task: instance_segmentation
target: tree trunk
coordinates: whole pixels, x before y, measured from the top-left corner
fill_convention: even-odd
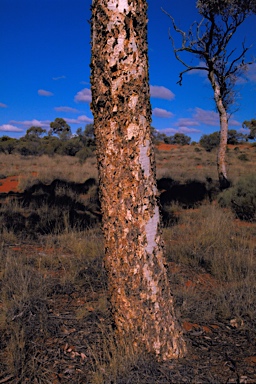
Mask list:
[[[216,82],[215,79],[214,73],[211,71],[208,76],[214,91],[214,98],[219,115],[220,121],[220,142],[218,150],[217,159],[217,169],[219,181],[220,189],[225,189],[229,187],[230,183],[227,176],[226,157],[227,146],[228,132],[228,119],[227,112],[224,106],[221,94],[220,88]]]
[[[92,106],[97,147],[97,155],[99,174],[101,204],[103,217],[103,229],[105,240],[105,265],[108,272],[109,287],[114,319],[119,336],[127,336],[132,340],[135,347],[142,347],[164,360],[183,356],[185,352],[185,344],[174,314],[173,303],[164,262],[155,174],[155,165],[150,131],[151,111],[149,95],[147,48],[147,0],[94,0],[92,7],[92,51],[91,68]]]
[[[228,134],[228,120],[226,111],[223,105],[220,101],[218,107],[220,119],[220,142],[218,150],[217,159],[217,168],[219,180],[220,188],[221,190],[228,188],[230,185],[230,183],[227,176],[226,161],[227,142]]]

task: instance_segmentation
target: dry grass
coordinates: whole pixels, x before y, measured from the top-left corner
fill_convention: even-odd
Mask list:
[[[199,316],[196,308],[200,307],[202,319],[209,321],[217,318],[223,320],[238,317],[249,323],[255,320],[256,312],[254,301],[256,290],[256,245],[255,241],[256,229],[256,224],[245,225],[234,218],[233,214],[228,210],[224,210],[215,205],[206,204],[195,210],[181,211],[179,223],[173,227],[164,229],[167,259],[171,262],[187,266],[193,270],[206,272],[215,279],[209,282],[212,293],[211,304],[203,301],[204,286],[200,292],[200,281],[196,279],[190,283],[196,288],[198,283],[198,288],[190,292],[178,289],[177,295],[182,302],[181,310],[184,317],[194,312],[194,320]],[[177,274],[175,278],[183,278]]]
[[[70,227],[68,213],[63,211],[63,224],[47,234],[39,233],[34,240],[24,230],[18,234],[13,227],[2,226],[0,250],[0,366],[0,379],[10,377],[13,384],[34,383],[46,384],[75,382],[96,384],[119,383],[171,383],[164,374],[161,366],[150,356],[136,354],[128,340],[117,343],[114,330],[110,328],[111,318],[109,310],[106,274],[103,265],[104,244],[99,225],[85,229]],[[164,230],[167,261],[169,266],[171,287],[176,300],[176,307],[181,319],[207,324],[218,321],[227,322],[235,318],[244,324],[245,333],[252,336],[255,331],[256,258],[256,224],[248,224],[237,221],[229,209],[220,208],[216,203],[205,202],[195,209],[184,209],[175,202],[167,208],[178,220]],[[36,172],[36,179],[48,183],[57,178],[81,183],[90,177],[97,178],[96,159],[91,157],[81,165],[76,158],[56,156],[52,158],[46,156],[29,158],[0,154],[1,172],[4,176],[22,174],[20,185],[23,189],[35,182],[32,172]],[[158,179],[168,177],[182,183],[190,178],[205,182],[207,176],[216,181],[215,152],[208,153],[201,149],[195,150],[195,146],[189,146],[156,153]],[[238,150],[231,147],[228,153],[230,175],[234,184],[241,174],[248,174],[256,162],[256,148],[244,146]],[[0,225],[6,212],[25,215],[29,219],[32,209],[10,200],[1,205]],[[45,226],[52,216],[61,214],[55,208],[42,205],[35,212],[45,218]],[[69,346],[79,344],[77,371],[70,371],[73,361],[69,356]],[[69,197],[76,202],[81,202],[81,196],[59,189],[56,195]],[[95,191],[89,190],[88,200],[93,204]],[[73,340],[68,326],[76,331],[77,338]],[[249,160],[242,160],[237,157],[244,153]]]
[[[218,279],[225,281],[235,281],[245,277],[256,272],[256,261],[253,257],[256,250],[256,245],[253,240],[256,233],[256,225],[247,226],[239,225],[230,211],[221,209],[216,205],[203,205],[195,210],[181,212],[178,225],[172,227],[165,230],[166,241],[171,252],[173,261],[184,263],[189,263],[189,265],[201,265],[210,273]]]
[[[112,383],[117,383],[118,378],[122,377],[128,373],[131,369],[138,362],[139,356],[135,351],[130,341],[123,339],[117,343],[115,335],[112,329],[108,329],[102,328],[100,334],[100,339],[101,347],[100,349],[95,345],[90,346],[91,354],[92,358],[91,363],[91,384],[102,384],[107,382]]]
[[[48,184],[55,179],[61,179],[79,183],[83,182],[89,178],[93,178],[97,179],[98,172],[97,174],[96,157],[87,158],[85,162],[81,163],[78,158],[74,157],[56,155],[52,157],[45,155],[39,157],[35,156],[24,157],[19,155],[10,155],[0,154],[0,160],[1,174],[6,176],[14,176],[19,175],[19,188],[22,190],[30,186],[37,180]]]
[[[97,179],[97,174],[96,157],[91,157],[82,163],[75,157],[55,155],[53,158],[46,155],[40,156],[31,156],[25,157],[18,155],[12,155],[0,154],[1,177],[20,175],[20,186],[22,190],[33,183],[37,179],[45,183],[49,183],[55,179],[62,179],[77,182],[82,182],[91,177]],[[216,162],[216,149],[211,152],[207,152],[198,145],[194,146],[176,146],[167,151],[162,151],[156,150],[157,178],[170,177],[181,182],[192,178],[201,181],[205,181],[208,176],[217,181]],[[240,176],[248,174],[256,161],[256,147],[251,145],[244,144],[239,146],[229,146],[227,154],[228,164],[228,169],[231,180],[234,184]],[[244,158],[243,155],[248,161],[239,159]]]
[[[201,181],[205,181],[207,177],[217,180],[216,160],[217,156],[217,151],[206,152],[204,149],[199,146],[189,145],[191,146],[178,146],[167,151],[156,151],[157,174],[157,178],[168,177],[183,182],[192,178]],[[240,176],[250,173],[251,168],[256,164],[256,147],[245,145],[238,146],[229,146],[227,154],[228,172],[231,182],[235,183]],[[246,154],[248,161],[239,160],[240,154]]]
[[[2,347],[0,354],[0,372],[5,372],[5,377],[13,378],[13,383],[45,383],[49,384],[53,382],[53,373],[49,367],[49,361],[45,354],[47,340],[53,340],[59,337],[63,323],[60,319],[53,311],[55,301],[62,297],[65,313],[66,296],[75,301],[78,292],[81,299],[86,291],[87,297],[93,296],[93,302],[90,302],[90,306],[94,305],[96,310],[102,313],[107,311],[106,286],[106,278],[102,263],[104,249],[102,241],[102,236],[99,229],[89,229],[83,232],[66,231],[60,235],[43,237],[34,245],[18,243],[10,245],[14,238],[9,237],[7,242],[7,236],[2,241],[2,246],[0,252],[0,340]],[[75,322],[80,322],[81,329],[86,317],[90,312],[86,311],[86,301],[85,304],[76,306],[76,312],[72,313],[73,319],[73,327]]]
[[[3,247],[0,254],[1,260],[1,286],[0,327],[1,341],[7,344],[1,352],[2,372],[7,371],[11,376],[20,378],[20,382],[25,382],[26,377],[34,378],[38,375],[43,378],[44,374],[40,367],[40,362],[36,362],[36,356],[40,347],[40,343],[48,333],[50,325],[47,308],[47,285],[44,280],[42,275],[31,264],[31,259],[27,258],[22,255],[16,255],[7,250]]]

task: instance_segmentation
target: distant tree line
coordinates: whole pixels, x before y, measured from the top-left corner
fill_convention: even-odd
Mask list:
[[[205,150],[209,152],[213,149],[217,147],[219,147],[220,141],[220,131],[217,131],[207,135],[205,134],[201,136],[199,143]],[[233,129],[229,130],[228,129],[227,140],[227,144],[234,145],[244,143],[249,141],[250,140],[254,140],[255,136],[253,137],[249,134],[240,133]]]
[[[247,142],[256,139],[256,119],[252,119],[249,121],[244,121],[242,125],[244,129],[245,128],[249,129],[249,133],[243,133],[233,129],[228,130],[227,140],[227,144],[235,145]],[[168,136],[152,127],[151,128],[154,143],[158,143],[163,142],[169,144],[187,145],[191,144],[191,138],[183,133],[176,133],[172,136]],[[205,134],[201,136],[199,143],[206,151],[210,151],[215,148],[219,146],[220,142],[220,131],[217,131],[210,134]]]
[[[25,135],[19,139],[12,138],[5,135],[0,138],[0,153],[10,154],[17,153],[23,156],[37,156],[45,154],[52,156],[55,154],[71,156],[77,156],[82,162],[88,157],[93,156],[96,147],[95,145],[94,128],[93,124],[87,124],[84,129],[78,128],[75,134],[72,134],[71,129],[64,119],[60,118],[56,118],[50,125],[50,129],[48,132],[44,129],[38,126],[32,126],[27,130]],[[235,130],[228,130],[228,144],[234,145],[244,143],[256,139],[256,120],[252,119],[243,123],[243,127],[250,130],[248,134],[241,133]],[[154,143],[157,144],[161,143],[183,145],[187,145],[191,144],[191,138],[183,133],[179,133],[169,136],[151,127],[151,131]],[[209,134],[204,134],[200,139],[199,143],[207,152],[219,146],[220,138],[220,131]]]
[[[153,142],[156,144],[162,142],[163,142],[167,144],[174,144],[185,145],[189,145],[191,141],[191,138],[188,136],[182,133],[175,133],[175,134],[171,136],[167,136],[167,135],[156,130],[155,128],[151,127],[151,131],[153,139]]]
[[[50,129],[48,132],[44,129],[38,126],[32,126],[27,130],[25,135],[19,139],[12,138],[8,136],[4,136],[0,137],[0,153],[10,154],[14,153],[18,153],[24,156],[36,156],[45,154],[52,156],[55,154],[73,156],[77,156],[82,161],[88,157],[92,156],[95,149],[94,129],[92,124],[87,124],[84,129],[78,128],[75,134],[72,134],[71,129],[64,119],[60,118],[56,118],[53,122],[50,123]]]

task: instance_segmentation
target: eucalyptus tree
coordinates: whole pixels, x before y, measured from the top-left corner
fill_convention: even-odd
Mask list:
[[[71,135],[71,128],[63,118],[55,118],[55,120],[54,121],[50,123],[50,129],[48,133],[49,136],[53,135],[51,134],[56,134],[58,135],[60,139],[65,140],[69,139]]]
[[[92,49],[91,72],[92,107],[94,118],[94,131],[96,139],[101,203],[103,218],[103,229],[105,240],[105,264],[108,274],[108,281],[114,319],[118,336],[129,337],[136,349],[143,348],[164,360],[183,356],[186,349],[180,328],[174,314],[173,301],[166,272],[157,195],[153,147],[151,137],[151,112],[148,73],[147,40],[147,0],[92,0],[91,43]]]
[[[249,121],[244,121],[243,124],[243,128],[246,128],[250,130],[250,132],[248,136],[248,139],[253,140],[255,140],[256,136],[256,119],[252,119]]]
[[[256,0],[198,0],[196,4],[198,11],[202,18],[199,22],[195,21],[191,26],[188,32],[184,31],[177,26],[174,19],[170,14],[163,10],[170,18],[174,29],[181,37],[181,46],[176,47],[175,40],[171,34],[170,37],[176,59],[184,65],[185,69],[180,73],[178,84],[182,84],[184,74],[190,71],[197,70],[206,72],[208,78],[213,90],[215,104],[219,115],[220,125],[220,141],[217,159],[217,167],[220,186],[222,189],[227,188],[230,184],[227,174],[226,159],[226,152],[228,133],[228,124],[230,109],[234,102],[235,98],[235,85],[238,78],[247,68],[253,61],[245,61],[249,47],[242,42],[239,50],[232,44],[237,30],[249,15],[256,12]],[[198,65],[192,65],[189,60],[184,58],[184,54],[190,54],[200,60]]]
[[[25,138],[32,139],[30,140],[40,139],[41,136],[46,133],[46,129],[41,128],[43,127],[37,126],[31,126],[26,132]]]

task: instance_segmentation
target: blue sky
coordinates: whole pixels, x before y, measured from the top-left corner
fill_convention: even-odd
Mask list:
[[[35,125],[48,129],[49,123],[57,117],[62,117],[70,124],[73,133],[80,128],[93,121],[90,109],[90,24],[89,26],[91,0],[0,0],[0,49],[1,53],[0,68],[0,136],[5,135],[16,137],[24,136],[28,128]],[[171,25],[170,19],[160,10],[161,6],[174,16],[177,23],[182,29],[187,30],[189,26],[198,16],[195,6],[196,1],[186,0],[177,2],[169,0],[149,0],[148,19],[149,17],[148,34],[152,115],[152,125],[157,129],[170,135],[180,131],[188,135],[197,142],[203,133],[207,134],[219,129],[218,116],[215,111],[212,90],[205,77],[197,73],[185,75],[182,87],[177,84],[179,72],[185,68],[174,58],[171,42],[168,37],[168,30]],[[241,129],[243,121],[256,117],[256,65],[252,64],[245,78],[239,80],[237,87],[239,92],[237,109],[230,121],[230,129]],[[238,53],[241,41],[245,36],[247,45],[255,44],[249,52],[248,58],[256,56],[255,23],[256,17],[252,16],[244,23],[234,41]]]

